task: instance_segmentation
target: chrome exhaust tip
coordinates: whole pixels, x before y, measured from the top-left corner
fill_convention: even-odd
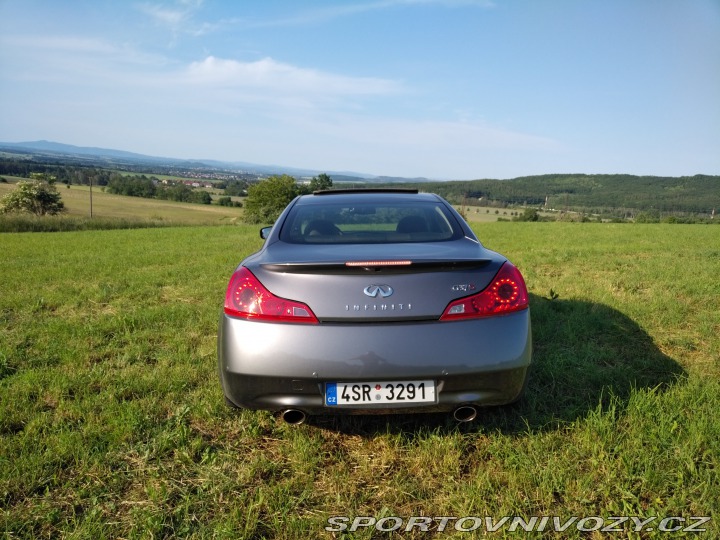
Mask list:
[[[282,420],[289,424],[294,425],[300,425],[304,423],[306,419],[306,415],[303,411],[296,409],[288,409],[281,412],[281,416]]]
[[[476,407],[469,405],[464,405],[456,408],[453,412],[453,416],[456,421],[461,422],[470,422],[474,420],[477,416],[478,411]]]

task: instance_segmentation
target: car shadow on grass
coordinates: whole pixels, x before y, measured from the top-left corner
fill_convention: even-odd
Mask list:
[[[660,351],[651,338],[637,323],[619,311],[604,304],[578,300],[551,299],[530,295],[533,335],[533,361],[526,393],[519,402],[507,406],[482,408],[473,422],[457,423],[450,414],[425,414],[370,416],[313,416],[308,419],[308,424],[324,429],[369,437],[389,433],[402,433],[409,435],[430,431],[450,432],[454,431],[471,432],[499,431],[506,434],[518,434],[556,429],[585,416],[599,407],[605,408],[612,402],[616,408],[624,408],[633,392],[645,389],[663,390],[687,375],[677,362]]]

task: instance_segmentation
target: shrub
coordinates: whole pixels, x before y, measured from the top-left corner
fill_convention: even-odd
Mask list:
[[[44,177],[47,175],[36,175],[36,178],[30,181],[20,181],[12,192],[4,196],[0,201],[0,213],[21,212],[34,214],[39,216],[50,215],[54,215],[66,211],[64,204],[61,200],[61,197],[51,177],[41,179],[40,176]]]

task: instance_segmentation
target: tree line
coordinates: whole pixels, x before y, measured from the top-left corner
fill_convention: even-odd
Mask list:
[[[0,176],[4,175],[30,178],[33,173],[47,174],[55,178],[58,183],[67,184],[90,185],[106,186],[112,177],[121,174],[112,170],[97,167],[79,166],[68,164],[54,164],[40,163],[32,160],[10,159],[0,159]]]
[[[204,204],[212,204],[212,196],[205,190],[196,190],[182,183],[177,183],[170,185],[163,185],[156,178],[143,175],[133,176],[113,175],[104,189],[108,193],[114,194],[174,201]]]
[[[456,205],[497,206],[532,206],[560,210],[572,210],[599,213],[620,209],[632,209],[645,212],[710,214],[713,208],[720,209],[720,176],[700,175],[685,177],[667,177],[623,175],[550,174],[515,178],[510,180],[484,180],[433,182],[406,184],[391,184],[395,187],[417,187],[424,191],[437,193]]]
[[[384,184],[372,183],[373,187],[410,187],[439,194],[455,205],[497,207],[520,206],[608,215],[623,218],[634,217],[641,213],[659,219],[669,215],[698,214],[709,215],[713,210],[720,211],[720,176],[702,175],[679,177],[642,176],[626,175],[548,174],[504,180],[486,179],[467,181],[415,182]],[[28,159],[0,158],[0,174],[27,177],[32,173],[43,173],[53,175],[59,183],[107,186],[112,182],[122,183],[122,178],[143,178],[144,174],[132,176],[99,167],[78,165],[70,163],[42,163]],[[214,183],[215,187],[225,190],[224,196],[243,196],[249,194],[249,188],[259,183],[232,179]],[[186,201],[192,196],[184,189],[161,191],[156,187],[153,197]],[[145,196],[153,191],[144,180],[124,189],[132,190],[135,196]],[[308,186],[298,186],[296,191],[300,192]],[[204,200],[194,202],[206,202],[206,197],[197,195]],[[329,179],[327,174],[316,176]],[[149,180],[158,180],[153,176],[148,176]],[[265,215],[261,209],[257,215]]]

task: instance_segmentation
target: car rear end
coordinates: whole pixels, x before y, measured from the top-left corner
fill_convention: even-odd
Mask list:
[[[229,402],[243,408],[298,412],[297,419],[306,414],[343,414],[464,410],[460,419],[473,418],[476,406],[508,404],[519,397],[524,387],[532,353],[528,294],[521,274],[506,258],[483,247],[461,217],[444,200],[434,195],[399,193],[337,193],[301,197],[290,204],[277,221],[261,250],[241,263],[229,283],[218,336],[218,360],[224,393]]]

